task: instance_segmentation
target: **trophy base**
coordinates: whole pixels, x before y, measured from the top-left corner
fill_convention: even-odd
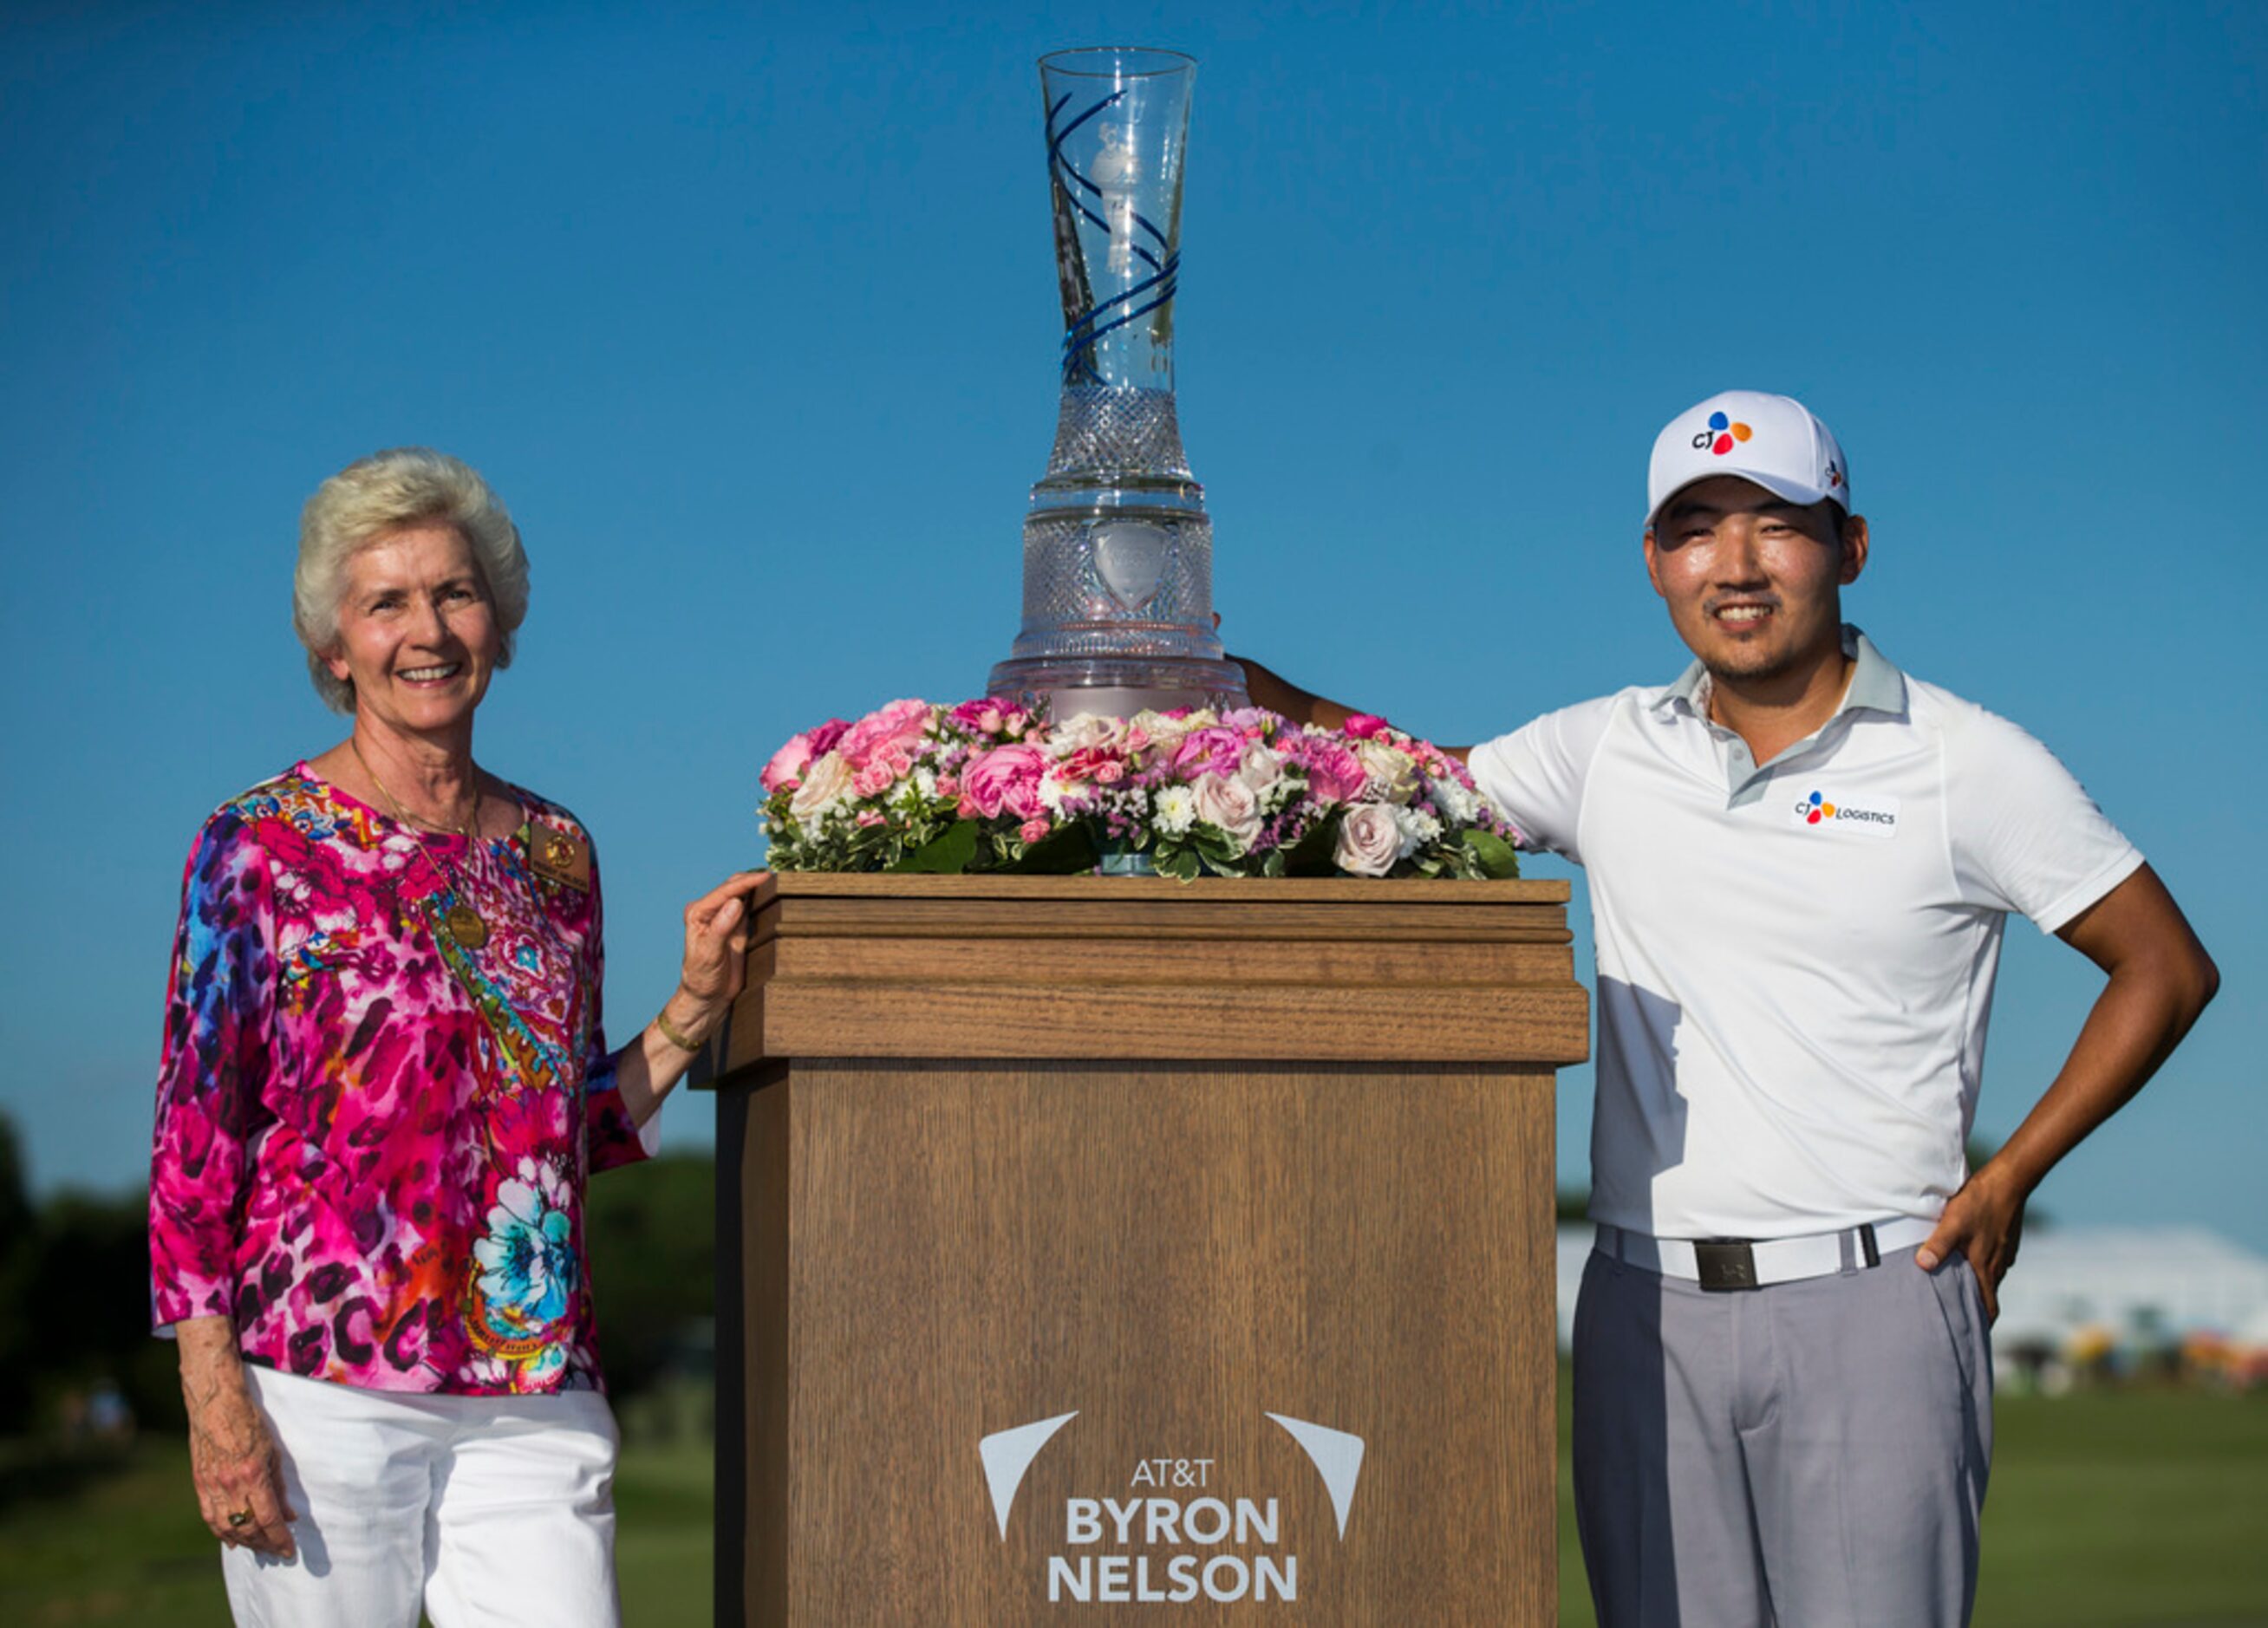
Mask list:
[[[1165,657],[1074,656],[1011,659],[994,666],[986,690],[989,697],[1016,701],[1028,706],[1044,699],[1053,717],[1063,718],[1084,713],[1127,718],[1141,711],[1205,707],[1224,711],[1248,706],[1242,667],[1234,661]]]

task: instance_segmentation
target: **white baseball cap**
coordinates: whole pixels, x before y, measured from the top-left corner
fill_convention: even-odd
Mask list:
[[[1790,502],[1806,506],[1830,497],[1851,513],[1848,464],[1833,433],[1801,403],[1787,396],[1738,390],[1714,394],[1674,418],[1657,436],[1649,464],[1647,525],[1651,526],[1668,499],[1689,484],[1716,475],[1734,475],[1751,481]]]

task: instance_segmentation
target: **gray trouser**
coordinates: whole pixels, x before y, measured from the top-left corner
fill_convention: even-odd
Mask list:
[[[1878,1267],[1747,1291],[1713,1292],[1593,1252],[1585,1269],[1573,1330],[1573,1474],[1578,1526],[1602,1628],[1948,1628],[1968,1622],[1977,1581],[1979,1521],[1991,1453],[1991,1363],[1986,1322],[1973,1273],[1960,1256],[1932,1275],[1918,1270],[1911,1249],[1884,1255]]]

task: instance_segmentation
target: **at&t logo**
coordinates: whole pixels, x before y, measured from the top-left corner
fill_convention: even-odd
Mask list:
[[[1041,1518],[1060,1536],[1047,1560],[1046,1595],[1050,1602],[1191,1603],[1300,1599],[1300,1557],[1285,1536],[1278,1498],[1239,1496],[1224,1482],[1216,1458],[1167,1456],[1137,1460],[1120,1495],[1071,1497]],[[985,1436],[978,1445],[999,1535],[1005,1542],[1017,1492],[1040,1449],[1078,1416],[1074,1411]],[[1319,1475],[1330,1501],[1339,1537],[1343,1540],[1366,1445],[1360,1436],[1272,1412],[1267,1416],[1294,1440]]]

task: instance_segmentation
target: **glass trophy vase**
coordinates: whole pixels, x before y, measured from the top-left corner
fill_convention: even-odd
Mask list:
[[[1009,659],[993,668],[988,690],[993,696],[1046,699],[1058,716],[1245,703],[1242,669],[1226,659],[1212,624],[1211,527],[1177,428],[1171,328],[1180,262],[1181,208],[1194,61],[1168,51],[1107,48],[1059,52],[1041,60],[1057,260],[1064,321],[1058,424],[1046,475],[1032,490],[1023,532],[1023,623]]]

